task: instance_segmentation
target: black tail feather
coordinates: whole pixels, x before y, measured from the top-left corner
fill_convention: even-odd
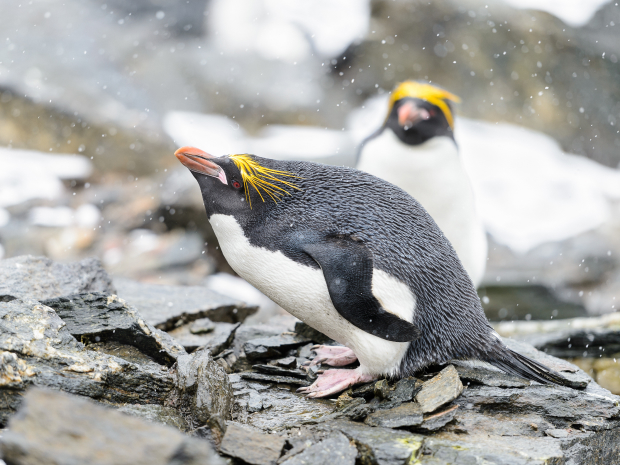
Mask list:
[[[507,373],[544,384],[554,384],[572,387],[573,388],[582,389],[588,384],[581,382],[575,382],[568,379],[538,362],[531,359],[505,347],[500,356],[490,357],[484,360]]]

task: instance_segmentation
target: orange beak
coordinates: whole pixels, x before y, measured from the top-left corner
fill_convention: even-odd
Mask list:
[[[226,175],[222,168],[215,163],[208,160],[215,158],[215,157],[197,148],[187,146],[178,149],[175,153],[175,155],[182,164],[190,170],[205,175],[218,178],[223,184],[227,184]]]
[[[398,119],[399,125],[405,127],[406,130],[411,127],[420,121],[430,119],[430,114],[426,109],[418,107],[414,102],[410,101],[406,101],[397,109],[398,115]]]

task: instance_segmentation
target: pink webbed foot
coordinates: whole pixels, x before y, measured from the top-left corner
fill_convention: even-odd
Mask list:
[[[316,357],[311,361],[304,364],[306,366],[313,366],[322,363],[332,366],[346,366],[356,361],[357,357],[350,348],[342,346],[336,346],[316,345],[311,348],[316,353]]]
[[[311,386],[299,388],[297,392],[305,393],[310,398],[326,397],[340,392],[356,384],[368,382],[377,378],[374,376],[362,373],[360,368],[347,370],[341,369],[334,369],[328,370],[321,374]]]

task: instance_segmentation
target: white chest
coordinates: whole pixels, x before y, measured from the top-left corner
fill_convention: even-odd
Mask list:
[[[297,263],[278,251],[274,252],[269,250],[251,245],[236,220],[231,216],[217,214],[211,216],[210,221],[225,257],[233,269],[242,277],[287,311],[321,332],[352,349],[359,359],[363,369],[372,374],[392,374],[408,348],[408,343],[390,342],[367,333],[354,326],[342,317],[333,306],[322,271]],[[415,308],[415,299],[408,287],[381,270],[373,270],[372,291],[385,309],[408,321],[412,321]]]

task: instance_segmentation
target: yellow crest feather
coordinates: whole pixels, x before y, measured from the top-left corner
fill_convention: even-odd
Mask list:
[[[414,81],[406,81],[401,83],[395,88],[390,97],[388,115],[390,114],[395,103],[400,99],[408,97],[421,99],[439,107],[444,114],[450,127],[454,129],[454,121],[452,113],[446,101],[449,100],[456,103],[460,103],[461,99],[456,95],[427,83],[421,83]]]
[[[229,156],[241,173],[242,178],[246,195],[246,200],[252,209],[249,187],[252,186],[257,192],[265,203],[264,193],[276,202],[284,195],[291,195],[291,193],[283,187],[279,186],[273,183],[280,183],[287,187],[297,190],[301,190],[296,185],[288,181],[278,178],[278,176],[303,179],[290,172],[286,171],[270,169],[259,164],[251,155],[245,154],[238,154]]]

